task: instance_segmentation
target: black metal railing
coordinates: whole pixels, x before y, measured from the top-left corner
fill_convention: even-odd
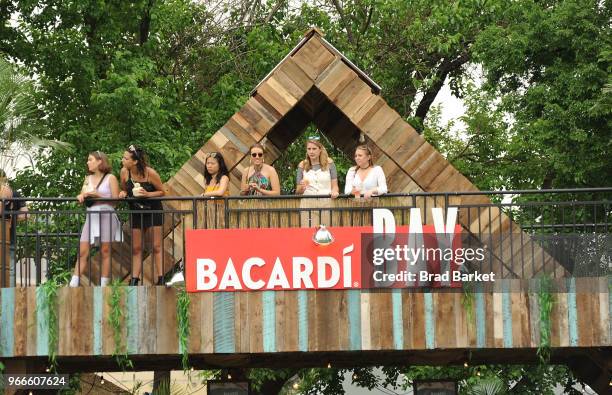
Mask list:
[[[121,223],[122,241],[92,247],[86,257],[85,270],[79,272],[84,284],[99,285],[101,275],[101,259],[110,255],[111,279],[130,278],[135,265],[142,263],[141,277],[148,283],[154,283],[160,275],[169,276],[174,270],[180,270],[184,252],[185,233],[187,229],[286,227],[310,227],[322,224],[333,226],[367,226],[372,224],[372,207],[386,208],[392,211],[398,225],[407,225],[410,220],[410,209],[421,208],[423,223],[431,223],[431,207],[458,208],[458,221],[465,233],[465,243],[487,247],[487,260],[466,266],[471,270],[492,270],[503,277],[528,278],[545,271],[555,277],[578,275],[590,276],[610,273],[610,231],[612,223],[612,188],[595,188],[536,191],[530,190],[515,191],[390,194],[366,200],[343,195],[337,199],[299,196],[206,198],[202,197],[169,197],[150,199],[163,201],[164,209],[158,211],[130,210],[123,200],[106,200],[117,207],[95,212],[87,211],[72,198],[22,198],[28,205],[27,213],[4,211],[5,226],[1,227],[0,264],[0,284],[4,286],[35,286],[51,276],[74,270],[77,259],[82,254],[81,231],[86,219],[116,213]],[[139,241],[133,241],[135,221],[146,221],[145,213],[160,214],[162,221],[161,230],[157,237],[150,231]],[[14,237],[9,241],[11,230],[7,221],[11,217]],[[133,258],[138,250],[143,250],[141,259]],[[103,254],[103,248],[110,248],[110,254]],[[161,255],[153,253],[161,248]],[[99,229],[99,234],[109,229]]]

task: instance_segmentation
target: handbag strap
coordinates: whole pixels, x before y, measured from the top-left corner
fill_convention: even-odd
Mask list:
[[[99,190],[98,189],[108,173],[104,173],[103,177],[100,180],[97,185],[96,184],[95,190]]]

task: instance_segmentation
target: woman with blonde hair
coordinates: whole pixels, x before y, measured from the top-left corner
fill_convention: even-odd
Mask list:
[[[317,136],[308,138],[306,145],[306,158],[299,163],[297,171],[296,188],[296,194],[305,195],[330,195],[333,199],[339,195],[339,191],[336,166],[319,140]]]
[[[114,208],[115,202],[95,201],[89,200],[95,198],[116,199],[119,195],[119,184],[117,178],[111,173],[112,169],[106,154],[99,151],[95,151],[88,154],[87,167],[88,174],[85,178],[81,192],[77,197],[78,202],[87,206],[86,220],[81,233],[79,249],[79,254],[69,286],[74,287],[79,286],[80,275],[86,270],[91,245],[99,245],[102,263],[101,274],[101,286],[106,286],[110,283],[111,255],[111,242],[122,242],[122,234],[121,225]]]
[[[366,145],[359,145],[355,150],[354,158],[356,165],[350,168],[346,176],[345,193],[352,194],[356,197],[362,196],[367,199],[373,196],[381,195],[387,193],[387,187],[386,180],[382,167],[373,165],[372,153],[371,149]]]

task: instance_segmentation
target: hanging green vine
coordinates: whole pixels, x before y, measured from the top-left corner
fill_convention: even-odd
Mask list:
[[[37,305],[37,310],[42,309],[48,326],[47,330],[48,334],[48,350],[49,372],[57,372],[57,354],[59,337],[58,328],[57,294],[59,289],[65,285],[70,273],[64,272],[57,275],[43,283],[37,289],[37,293],[40,293],[39,300],[41,300],[41,305]]]
[[[109,301],[110,312],[108,318],[108,322],[113,330],[114,348],[113,355],[119,367],[124,371],[128,368],[133,368],[133,362],[129,359],[127,351],[127,345],[122,343],[122,324],[125,320],[125,315],[121,307],[121,300],[123,299],[125,292],[122,282],[116,281],[111,282],[111,295]]]
[[[537,350],[537,354],[542,364],[548,364],[551,352],[551,316],[554,300],[552,293],[553,287],[552,279],[549,276],[545,275],[539,279],[538,300],[540,315],[540,343]]]
[[[182,355],[182,364],[183,370],[187,371],[189,368],[188,341],[190,333],[190,315],[189,311],[190,303],[190,299],[184,287],[179,287],[177,295],[177,316],[178,326],[177,326],[179,342]]]
[[[474,303],[475,299],[474,290],[474,285],[470,283],[466,283],[468,284],[464,284],[462,293],[461,300],[462,305],[466,311],[468,326],[475,326],[474,317]]]

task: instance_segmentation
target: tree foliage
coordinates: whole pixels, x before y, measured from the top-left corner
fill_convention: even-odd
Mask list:
[[[311,26],[318,26],[332,43],[379,84],[384,98],[481,189],[500,189],[604,186],[612,179],[611,130],[612,93],[611,68],[610,0],[583,0],[458,0],[317,0],[311,1],[215,0],[211,1],[165,0],[101,1],[96,0],[0,0],[0,54],[29,77],[20,83],[27,96],[18,106],[25,106],[16,119],[31,136],[70,143],[74,150],[40,151],[35,165],[20,172],[15,183],[29,196],[73,196],[81,185],[88,151],[101,150],[109,154],[117,171],[122,151],[131,143],[142,145],[165,181],[247,100],[250,90],[276,65]],[[381,380],[368,368],[352,370],[355,382],[368,388],[397,380],[400,374],[410,380],[446,375],[458,378],[466,391],[483,377],[500,377],[512,393],[511,383],[522,385],[526,393],[548,393],[557,380],[565,383],[570,392],[572,376],[561,366],[547,370],[495,366],[478,368],[479,377],[474,368],[388,367]],[[341,393],[342,369],[317,369],[294,372],[253,371],[252,376],[266,382],[298,378],[302,393]],[[445,82],[454,95],[463,99],[467,110],[460,119],[443,124],[441,108],[434,105]],[[285,192],[292,189],[295,166],[304,155],[302,138],[278,162]],[[334,152],[341,173],[346,170],[347,159]],[[9,67],[0,62],[0,74]],[[3,132],[7,130],[5,118],[1,118]],[[0,92],[9,86],[0,82]]]

